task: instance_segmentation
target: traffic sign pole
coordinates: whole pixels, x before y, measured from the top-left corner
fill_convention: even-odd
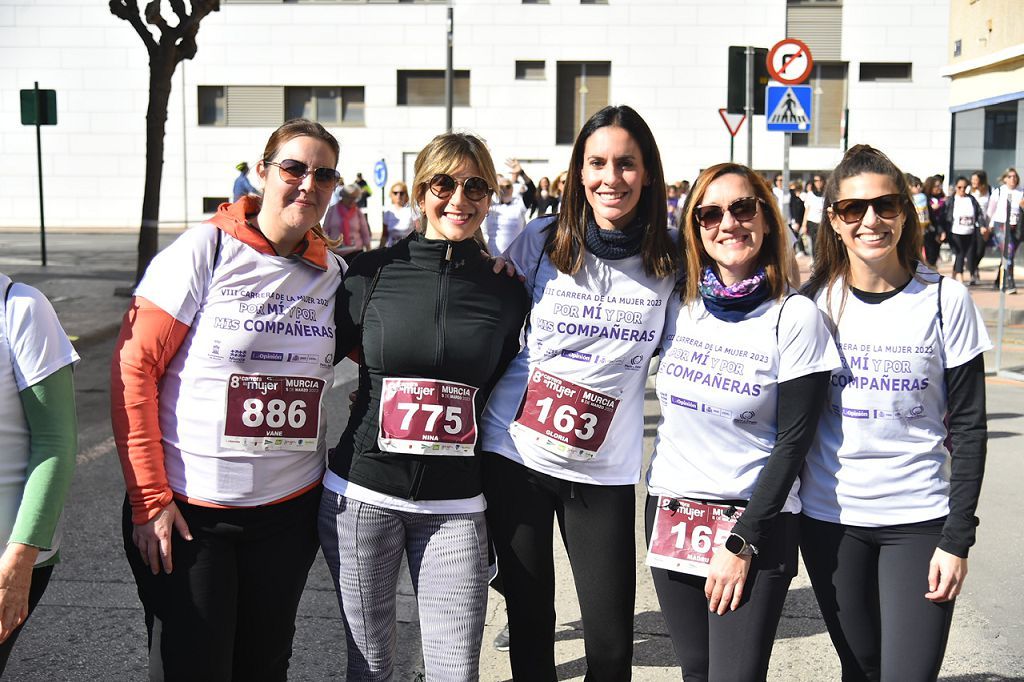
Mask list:
[[[38,84],[38,82],[34,82],[34,91],[36,111],[35,124],[36,133],[37,151],[38,184],[39,192],[40,226],[41,264],[47,267],[47,255],[45,233],[44,202],[41,147],[41,123],[43,108],[43,103]]]
[[[753,120],[754,106],[754,47],[750,46],[746,46],[745,50],[746,60],[746,78],[745,115],[748,120]],[[747,145],[747,164],[748,168],[752,168],[753,131],[753,125],[748,126]]]

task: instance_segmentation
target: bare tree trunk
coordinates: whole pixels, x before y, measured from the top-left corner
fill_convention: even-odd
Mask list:
[[[150,63],[150,81],[146,133],[146,166],[141,225],[139,235],[137,268],[135,280],[136,285],[140,282],[150,262],[158,251],[160,201],[164,155],[164,142],[169,102],[172,86],[172,78],[177,64],[174,56],[161,46],[153,54]]]

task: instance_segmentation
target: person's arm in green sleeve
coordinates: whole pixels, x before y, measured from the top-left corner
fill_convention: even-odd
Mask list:
[[[73,475],[77,451],[77,425],[72,368],[68,365],[19,393],[30,431],[30,450],[24,491],[10,538],[0,557],[0,642],[4,641],[24,620],[28,613],[28,596],[32,572],[40,549],[50,549]]]

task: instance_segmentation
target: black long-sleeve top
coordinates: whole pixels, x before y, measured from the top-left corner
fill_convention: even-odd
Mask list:
[[[467,499],[481,493],[478,457],[426,455],[382,452],[378,445],[378,415],[384,377],[445,379],[478,387],[475,403],[477,422],[493,385],[519,350],[519,335],[529,306],[525,290],[519,280],[492,272],[490,263],[473,239],[457,242],[430,240],[415,232],[393,246],[364,254],[354,261],[345,278],[336,308],[340,357],[348,354],[361,342],[361,358],[357,396],[351,410],[349,422],[329,460],[329,470],[349,481],[384,494],[415,500]]]

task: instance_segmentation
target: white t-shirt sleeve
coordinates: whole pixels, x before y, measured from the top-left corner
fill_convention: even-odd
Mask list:
[[[833,339],[824,322],[823,315],[814,302],[804,296],[798,294],[790,297],[780,308],[780,316],[778,322],[778,336],[780,360],[777,383],[779,383],[818,372],[831,371],[841,366],[840,358]]]
[[[206,298],[207,288],[211,279],[217,241],[217,226],[205,223],[185,232],[152,260],[135,293],[147,299],[182,323],[191,326],[201,303]]]
[[[942,332],[945,357],[945,369],[954,368],[967,363],[979,354],[989,350],[993,347],[984,324],[980,311],[974,303],[966,287],[952,279],[944,279],[942,289],[942,299],[941,303],[943,320]]]
[[[22,284],[13,284],[7,300],[7,325],[13,370],[19,392],[38,383],[63,367],[77,362],[79,357],[63,329],[51,304],[42,293],[30,286]]]

